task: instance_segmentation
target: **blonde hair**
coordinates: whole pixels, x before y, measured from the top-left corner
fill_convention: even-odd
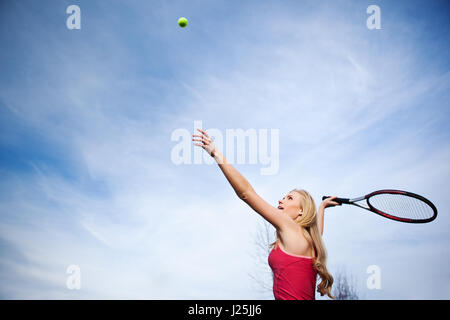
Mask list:
[[[301,197],[300,204],[303,210],[303,214],[294,221],[301,226],[306,239],[314,249],[315,254],[314,263],[314,267],[321,279],[321,281],[317,287],[317,290],[321,296],[327,294],[330,298],[335,299],[331,294],[331,289],[333,282],[333,278],[326,268],[327,253],[318,227],[316,206],[314,200],[307,191],[299,189],[294,189],[290,192],[297,192]],[[275,247],[276,242],[273,242],[270,247]]]

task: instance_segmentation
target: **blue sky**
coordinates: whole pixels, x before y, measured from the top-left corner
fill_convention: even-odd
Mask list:
[[[4,299],[118,299],[273,299],[272,292],[261,290],[254,279],[267,280],[267,265],[257,263],[255,239],[264,221],[235,195],[217,165],[175,164],[171,161],[172,133],[179,128],[193,132],[194,121],[202,121],[203,129],[279,129],[279,171],[273,175],[260,175],[261,163],[235,165],[260,195],[273,205],[294,187],[307,189],[318,203],[325,193],[352,198],[378,189],[397,188],[422,194],[436,204],[440,216],[432,223],[424,225],[400,224],[354,208],[342,207],[326,210],[324,239],[329,255],[328,264],[331,274],[343,267],[356,278],[362,299],[450,299],[449,212],[450,115],[449,6],[447,1],[99,1],[2,1],[0,8],[0,125],[0,297]],[[81,30],[68,30],[66,8],[75,3],[81,8]],[[381,30],[368,30],[366,8],[373,3],[381,8]],[[381,271],[381,290],[369,290],[366,286],[367,266],[378,265]],[[81,272],[81,290],[71,290],[66,287],[68,265],[79,265]],[[182,15],[190,21],[184,30],[176,23]]]

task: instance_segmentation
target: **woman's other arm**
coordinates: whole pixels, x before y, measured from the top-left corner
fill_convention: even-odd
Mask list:
[[[332,206],[339,205],[340,205],[338,202],[332,201],[333,199],[337,198],[337,196],[333,196],[322,201],[322,202],[319,207],[317,215],[317,221],[319,229],[321,233],[321,235],[323,235],[324,221],[324,214],[325,208]]]

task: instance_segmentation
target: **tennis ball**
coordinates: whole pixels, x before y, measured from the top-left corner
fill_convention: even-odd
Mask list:
[[[188,22],[188,21],[185,17],[181,17],[178,21],[178,25],[183,28],[187,26]]]

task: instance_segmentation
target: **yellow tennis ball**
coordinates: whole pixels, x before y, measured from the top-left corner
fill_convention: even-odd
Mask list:
[[[178,21],[178,25],[183,28],[187,26],[188,22],[188,21],[185,17],[181,17]]]

